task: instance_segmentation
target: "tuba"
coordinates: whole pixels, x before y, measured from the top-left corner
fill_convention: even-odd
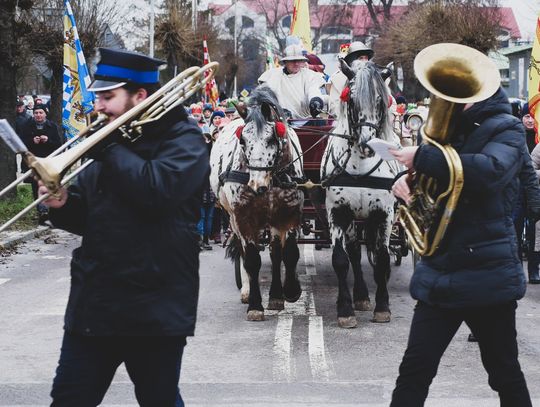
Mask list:
[[[485,100],[494,94],[500,85],[500,75],[496,66],[487,56],[472,48],[463,45],[450,43],[440,43],[425,48],[415,57],[414,70],[419,81],[431,94],[431,99],[429,115],[421,130],[423,144],[429,144],[439,149],[444,156],[449,172],[449,185],[438,185],[436,180],[421,174],[412,174],[411,200],[408,206],[401,205],[398,210],[398,216],[414,249],[422,256],[432,256],[438,248],[451,221],[463,187],[464,179],[462,164],[459,155],[451,145],[457,116],[462,112],[465,105]]]

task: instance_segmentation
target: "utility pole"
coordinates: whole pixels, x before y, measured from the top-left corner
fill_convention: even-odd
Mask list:
[[[234,53],[235,61],[234,61],[237,67],[238,67],[238,49],[237,38],[238,16],[238,7],[237,9],[238,0],[233,0],[234,2],[234,35],[233,33],[234,39]],[[237,98],[238,94],[237,91],[237,75],[238,69],[236,69],[234,78],[233,91],[233,98]]]
[[[149,44],[149,56],[152,57],[154,56],[154,20],[155,16],[154,9],[154,0],[150,0],[150,5],[151,9],[150,14],[150,22],[149,33],[150,37]]]
[[[192,0],[192,29],[194,32],[197,28],[197,0]]]

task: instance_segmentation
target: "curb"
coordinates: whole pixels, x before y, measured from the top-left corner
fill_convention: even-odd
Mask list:
[[[37,228],[25,231],[21,231],[5,232],[0,235],[0,252],[13,247],[32,238],[41,236],[49,232],[52,229],[48,226],[38,226]]]

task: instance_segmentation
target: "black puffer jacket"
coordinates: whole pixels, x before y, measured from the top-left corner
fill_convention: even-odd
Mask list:
[[[451,308],[491,305],[519,299],[524,296],[526,284],[523,271],[517,252],[517,243],[512,217],[512,210],[518,196],[519,176],[528,157],[525,144],[524,128],[519,120],[510,115],[510,106],[503,91],[499,90],[495,95],[485,101],[476,104],[462,114],[458,138],[453,145],[460,155],[464,173],[464,187],[452,221],[440,248],[433,256],[423,258],[417,265],[411,281],[410,289],[413,298],[435,305]],[[432,146],[421,146],[415,157],[415,167],[417,171],[446,182],[449,174],[440,150]]]
[[[200,210],[202,186],[209,173],[209,162],[207,150],[199,128],[187,120],[183,109],[175,109],[158,122],[144,127],[142,138],[130,146],[114,143],[102,153],[103,162],[95,162],[79,176],[78,182],[70,187],[68,200],[64,208],[49,211],[53,225],[83,236],[82,245],[74,251],[71,266],[71,290],[65,318],[66,331],[95,336],[122,335],[145,335],[158,336],[193,335],[195,326],[199,284],[199,249],[196,228]]]

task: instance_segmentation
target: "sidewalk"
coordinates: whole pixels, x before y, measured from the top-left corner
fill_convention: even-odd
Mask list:
[[[24,242],[35,237],[41,236],[49,232],[52,229],[48,226],[38,226],[34,229],[27,230],[23,231],[7,231],[0,233],[0,253],[5,250],[12,248],[16,245]]]

